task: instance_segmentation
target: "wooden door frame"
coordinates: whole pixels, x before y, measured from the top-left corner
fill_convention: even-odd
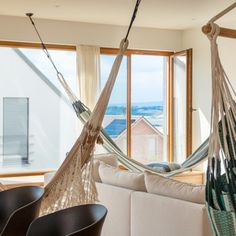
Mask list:
[[[187,101],[186,108],[186,156],[189,156],[192,152],[192,49],[189,49],[178,52],[175,53],[169,57],[169,67],[168,72],[169,70],[168,87],[168,161],[173,163],[174,159],[173,154],[174,136],[174,132],[173,107],[173,88],[174,66],[174,58],[177,56],[185,55],[186,57],[186,103]]]

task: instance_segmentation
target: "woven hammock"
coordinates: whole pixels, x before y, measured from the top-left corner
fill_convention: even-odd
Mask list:
[[[96,202],[97,198],[96,189],[92,174],[93,162],[92,160],[94,147],[96,142],[100,143],[103,141],[99,136],[103,119],[115,81],[125,51],[128,45],[128,40],[122,40],[120,46],[119,52],[114,63],[107,82],[90,117],[84,126],[82,132],[61,166],[52,179],[45,188],[45,193],[42,201],[41,210],[41,215],[47,214],[62,209],[77,205]],[[63,77],[61,77],[61,78],[63,82]]]
[[[235,103],[236,95],[234,90],[223,68],[219,57],[219,53],[217,43],[217,39],[220,33],[220,27],[214,23],[218,19],[236,6],[236,2],[228,8],[220,13],[209,21],[208,25],[211,27],[211,31],[208,35],[211,46],[212,87],[211,129],[209,145],[207,179],[206,194],[206,204],[208,209],[208,213],[214,234],[218,236],[231,236],[236,235],[236,107]]]

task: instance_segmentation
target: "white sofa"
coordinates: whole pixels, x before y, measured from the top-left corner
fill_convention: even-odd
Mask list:
[[[96,183],[100,203],[106,206],[108,210],[108,214],[103,227],[102,236],[210,236],[212,235],[206,210],[204,205],[171,198],[145,192],[141,192],[114,186],[102,183]]]
[[[189,201],[181,200],[177,199],[150,193],[143,189],[142,180],[140,184],[140,175],[133,183],[139,187],[134,190],[109,184],[102,183],[102,178],[104,181],[104,175],[107,175],[106,180],[109,183],[113,182],[117,185],[118,183],[129,186],[128,182],[132,178],[129,175],[127,180],[127,174],[116,172],[118,170],[105,169],[104,173],[104,166],[100,164],[100,161],[105,162],[110,165],[117,166],[117,160],[107,154],[104,156],[98,156],[97,158],[99,162],[95,162],[94,177],[98,182],[96,183],[99,202],[107,207],[108,213],[102,231],[102,236],[212,236],[212,233],[204,204],[200,204]],[[51,179],[53,173],[49,173],[45,175],[45,184]],[[103,170],[103,174],[101,173],[101,166]],[[170,185],[170,188],[176,188]],[[182,187],[180,185],[180,192]],[[204,202],[204,195],[202,202]],[[160,189],[160,184],[158,188]]]

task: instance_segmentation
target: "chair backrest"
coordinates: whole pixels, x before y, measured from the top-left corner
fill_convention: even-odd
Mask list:
[[[0,192],[0,236],[21,236],[25,236],[28,228],[31,222],[38,216],[40,207],[41,199],[43,195],[44,191],[42,187],[34,186],[26,186],[22,187],[18,187]]]
[[[36,219],[30,226],[28,231],[27,236],[61,236],[100,236],[103,224],[107,213],[107,209],[103,206],[98,204],[90,204],[86,205],[82,205],[65,209]]]

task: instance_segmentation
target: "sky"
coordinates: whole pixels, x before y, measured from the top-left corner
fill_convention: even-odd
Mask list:
[[[78,88],[77,89],[76,74],[76,52],[74,51],[51,50],[49,50],[49,51],[49,52],[58,69],[64,76],[67,82],[72,89],[75,94],[77,94]],[[33,49],[23,48],[25,49],[21,49],[21,50],[42,73],[62,92],[65,94],[64,90],[58,81],[56,73],[53,67],[45,54],[42,50],[43,49]]]
[[[158,101],[163,101],[163,94],[164,90],[163,86],[164,72],[164,63],[165,65],[164,57],[160,56],[133,55],[131,60],[132,62],[132,75],[131,94],[132,104],[141,103],[152,103]],[[126,99],[127,85],[127,59],[128,58],[124,57],[121,66],[112,95],[110,100],[110,104],[118,104],[125,103]],[[101,58],[101,86],[103,87],[107,79],[114,60],[115,56],[107,55],[103,55]]]
[[[131,96],[132,104],[143,103],[150,103],[163,101],[163,88],[164,70],[165,58],[161,56],[137,55],[132,55],[132,73]],[[76,52],[74,51],[49,50],[51,56],[59,70],[64,76],[69,85],[77,95],[76,70]],[[57,80],[55,71],[44,53],[41,49],[21,49],[21,50],[59,89],[64,92]],[[111,105],[120,104],[126,104],[127,96],[127,58],[126,55],[123,59],[121,66],[109,104]],[[101,88],[103,88],[108,77],[115,58],[113,55],[101,55]]]

